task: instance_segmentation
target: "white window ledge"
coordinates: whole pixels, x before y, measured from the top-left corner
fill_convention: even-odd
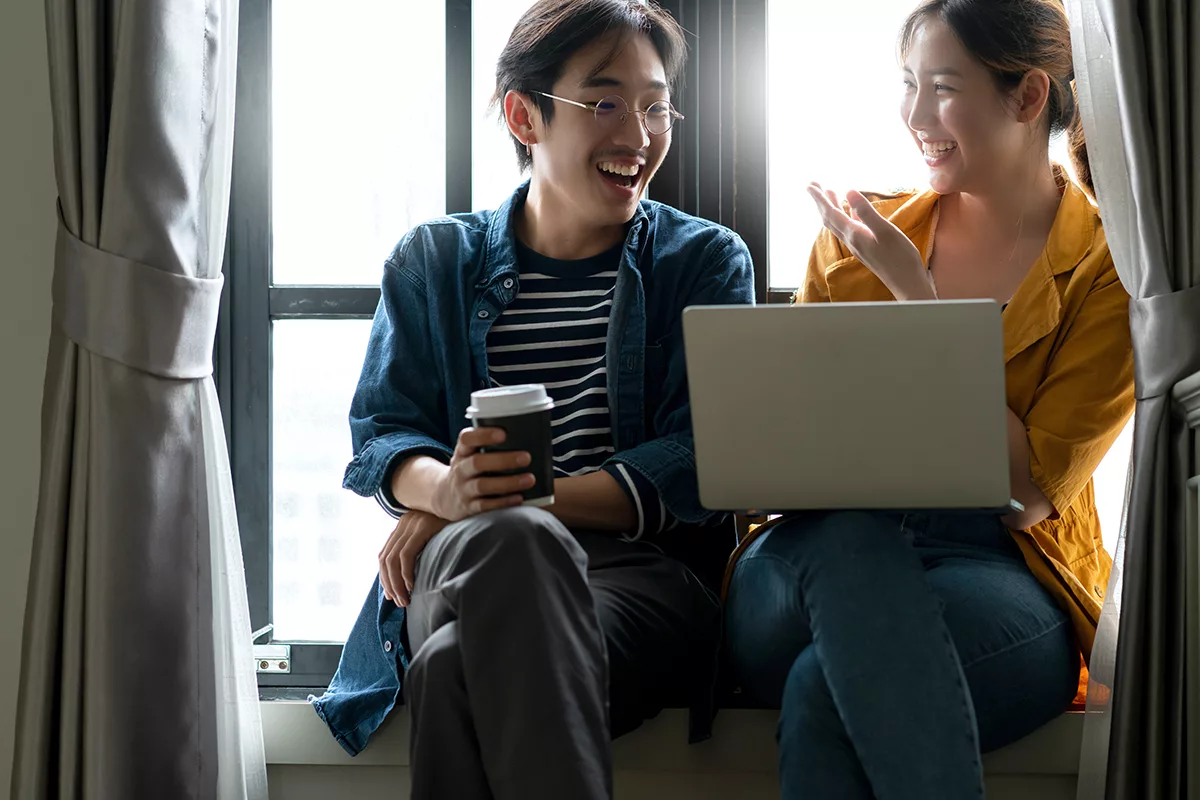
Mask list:
[[[713,739],[693,746],[686,743],[687,711],[669,709],[634,732],[618,740],[614,746],[615,769],[627,772],[774,773],[776,769],[775,727],[777,715],[774,711],[722,710],[717,718]],[[408,715],[403,707],[392,714],[360,755],[352,758],[343,750],[307,703],[295,701],[262,701],[261,706],[267,762],[272,765],[381,766],[403,767],[408,765]],[[1028,737],[984,758],[985,772],[990,776],[1073,776],[1077,774],[1084,714],[1069,712]]]

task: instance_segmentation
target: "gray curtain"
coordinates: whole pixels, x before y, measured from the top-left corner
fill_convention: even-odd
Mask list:
[[[1114,572],[1094,649],[1078,797],[1085,800],[1103,797],[1136,800],[1200,797],[1197,690],[1200,623],[1197,613],[1198,548],[1193,475],[1197,472],[1197,445],[1184,412],[1197,404],[1200,355],[1200,117],[1200,4],[1185,0],[1069,0],[1078,92],[1101,213],[1118,272],[1130,293],[1137,390],[1132,479]]]
[[[238,0],[46,0],[59,224],[53,291],[53,325],[43,402],[40,489],[25,627],[12,791],[13,798],[100,798],[116,800],[267,797],[241,560],[219,413],[211,377],[211,354],[218,309],[230,178]]]

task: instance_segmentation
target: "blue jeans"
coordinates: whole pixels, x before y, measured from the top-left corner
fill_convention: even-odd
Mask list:
[[[1080,654],[1067,616],[1027,569],[1019,548],[996,516],[955,514],[905,514],[847,511],[800,514],[779,524],[750,545],[735,565],[726,608],[726,639],[735,680],[752,702],[781,709],[778,733],[783,800],[877,798],[884,800],[982,798],[981,754],[1025,736],[1063,712],[1075,696]]]

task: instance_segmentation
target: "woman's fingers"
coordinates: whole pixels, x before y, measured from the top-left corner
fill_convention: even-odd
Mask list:
[[[858,220],[873,232],[878,234],[894,226],[877,211],[867,198],[857,191],[853,190],[847,193],[847,200],[849,207],[853,209]]]
[[[815,202],[822,217],[823,223],[832,231],[840,236],[844,231],[846,224],[851,221],[845,213],[836,202],[836,197],[830,198],[831,193],[822,190],[818,184],[813,184],[808,187],[808,192]]]

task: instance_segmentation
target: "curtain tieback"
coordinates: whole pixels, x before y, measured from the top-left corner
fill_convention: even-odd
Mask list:
[[[1135,355],[1135,386],[1137,399],[1142,400],[1165,395],[1170,392],[1176,383],[1200,371],[1200,286],[1174,292],[1130,301],[1130,322]]]
[[[88,351],[138,370],[168,379],[195,379],[212,375],[212,353],[224,276],[207,279],[169,273],[96,248],[84,243],[67,229],[60,212],[56,248],[56,261],[53,285],[54,318],[71,340]]]

